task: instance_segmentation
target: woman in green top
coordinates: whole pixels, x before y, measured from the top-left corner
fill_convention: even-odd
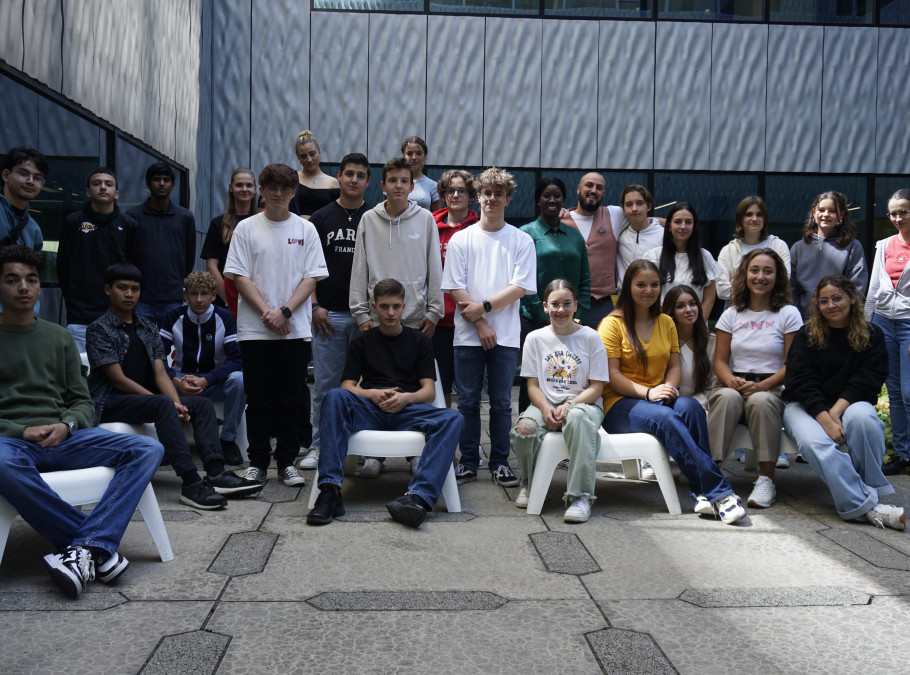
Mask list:
[[[539,294],[552,281],[557,278],[568,280],[577,291],[578,306],[575,317],[584,326],[590,306],[590,293],[591,281],[585,240],[578,231],[561,223],[560,216],[566,197],[566,187],[561,179],[553,177],[544,177],[539,180],[535,189],[535,198],[540,214],[536,220],[521,227],[534,240],[536,252],[538,293],[524,296],[521,300],[521,345],[530,332],[550,324]],[[519,410],[525,410],[530,404],[526,382],[522,377],[519,393]]]

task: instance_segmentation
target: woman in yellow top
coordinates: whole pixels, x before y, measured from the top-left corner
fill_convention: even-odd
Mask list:
[[[727,524],[732,524],[746,514],[733,490],[711,458],[705,410],[694,398],[678,395],[681,372],[677,333],[672,318],[661,313],[661,285],[658,267],[647,260],[636,260],[627,269],[616,310],[601,323],[598,331],[607,351],[610,379],[604,390],[604,429],[610,433],[644,432],[655,436],[664,446],[688,479],[695,502],[695,512],[701,514],[715,513]]]

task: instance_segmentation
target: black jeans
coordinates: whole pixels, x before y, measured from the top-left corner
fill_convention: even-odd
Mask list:
[[[281,340],[239,340],[243,363],[244,387],[247,399],[247,431],[249,446],[247,450],[251,466],[264,470],[270,465],[270,433],[274,432],[277,437],[275,457],[279,471],[292,464],[299,451],[299,432],[302,413],[301,379],[305,382],[307,364],[311,356],[311,344],[301,339]]]
[[[125,394],[112,391],[105,403],[100,422],[154,423],[159,442],[164,446],[164,458],[169,462],[179,477],[190,472],[195,472],[197,468],[192,458],[183,428],[172,400],[164,395]],[[211,400],[203,397],[180,397],[182,404],[189,409],[196,447],[206,473],[213,476],[224,473],[224,461],[220,445],[215,410]]]

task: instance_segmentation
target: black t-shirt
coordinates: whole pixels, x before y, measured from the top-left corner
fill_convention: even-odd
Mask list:
[[[218,259],[218,270],[223,274],[224,268],[230,245],[230,240],[226,243],[222,239],[223,230],[223,219],[225,214],[221,214],[211,220],[209,228],[204,241],[200,256],[201,259],[206,260],[213,258]],[[237,223],[249,217],[252,213],[237,216]]]
[[[152,365],[147,350],[137,334],[135,322],[123,325],[129,338],[129,347],[121,365],[125,376],[149,390],[154,391]]]
[[[357,228],[364,213],[372,208],[367,202],[354,211],[346,210],[334,201],[312,214],[310,220],[319,234],[329,275],[326,279],[318,281],[316,287],[316,296],[320,305],[330,311],[341,312],[350,312],[349,293]]]
[[[430,338],[417,329],[403,326],[402,332],[393,337],[384,336],[378,327],[358,334],[349,345],[342,380],[362,380],[359,386],[365,389],[384,389],[396,387],[403,392],[415,392],[420,390],[420,379],[435,379],[435,362]]]

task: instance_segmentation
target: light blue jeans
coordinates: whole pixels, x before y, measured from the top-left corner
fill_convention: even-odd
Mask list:
[[[312,419],[313,437],[310,447],[316,449],[320,447],[320,436],[319,425],[321,404],[329,390],[340,387],[349,344],[358,333],[358,324],[349,312],[338,312],[330,311],[328,317],[336,331],[327,339],[318,336],[315,332],[311,342],[315,384]]]
[[[910,346],[910,320],[889,319],[875,313],[871,322],[883,330],[889,362],[889,372],[885,382],[889,398],[892,429],[892,441],[895,452],[905,459],[910,459],[910,355],[907,350]]]
[[[77,349],[80,354],[86,352],[86,345],[85,338],[87,325],[79,324],[67,324],[66,328],[72,335],[76,343]]]
[[[885,452],[884,424],[877,416],[874,406],[866,402],[850,404],[842,416],[847,452],[841,452],[838,445],[826,433],[816,419],[809,415],[800,403],[788,403],[784,411],[783,420],[786,430],[812,468],[829,487],[839,516],[846,521],[863,515],[872,509],[879,501],[879,496],[895,493],[894,489],[883,474],[881,467]]]
[[[235,371],[229,375],[226,381],[221,385],[208,386],[203,392],[203,396],[215,402],[224,401],[224,412],[220,438],[225,441],[236,441],[237,430],[246,406],[246,397],[244,389],[242,371]],[[176,377],[183,377],[184,373],[176,373]]]

